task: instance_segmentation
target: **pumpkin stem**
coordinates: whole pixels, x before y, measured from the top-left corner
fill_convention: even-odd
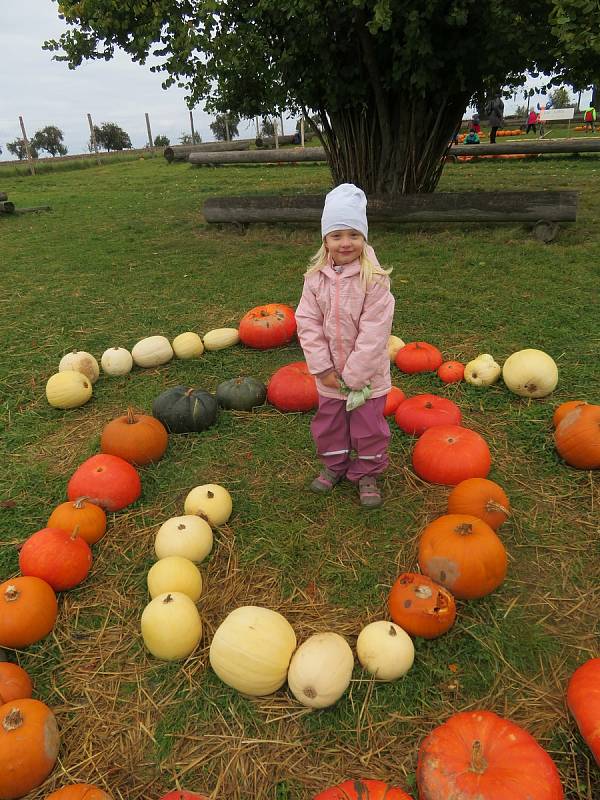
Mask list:
[[[428,599],[432,596],[432,592],[431,588],[425,585],[418,585],[414,591],[415,594],[418,599]]]
[[[88,499],[87,496],[81,496],[75,500],[73,504],[73,508],[79,510],[85,507],[85,503]]]
[[[131,406],[127,410],[127,424],[135,424],[137,421],[134,410]]]
[[[388,631],[388,635],[392,637],[396,637],[397,635],[397,633],[393,625],[390,625],[390,627]]]
[[[480,740],[475,740],[472,745],[472,749],[470,767],[470,771],[481,775],[486,771],[488,764],[482,753],[482,746]]]
[[[80,527],[77,523],[74,528],[70,536],[71,540],[75,540],[79,537],[79,533]]]
[[[195,512],[195,516],[197,516],[204,520],[204,521],[209,522],[208,515],[207,517],[206,513],[201,510],[197,510],[199,511]]]
[[[432,408],[433,406],[433,404],[429,401],[425,403],[424,407],[428,409]]]
[[[462,536],[470,535],[473,531],[473,525],[470,523],[462,523],[455,527],[455,532]]]
[[[207,497],[210,499],[214,498],[214,493],[210,490],[208,490],[207,493]]]
[[[174,599],[170,593],[166,595],[162,602],[166,604],[170,603],[174,601]]]
[[[195,388],[191,387],[187,389],[185,395],[186,397],[190,397],[193,392],[194,392],[194,389]]]
[[[22,726],[24,719],[22,713],[19,709],[15,707],[10,710],[3,720],[3,727],[6,732],[10,732]]]
[[[491,499],[486,502],[485,509],[488,512],[499,512],[503,513],[507,516],[510,516],[510,512],[508,508],[497,502]]]
[[[313,699],[317,697],[317,693],[315,689],[313,687],[309,686],[303,689],[303,694],[307,697],[311,699]]]
[[[10,602],[17,600],[19,598],[20,594],[16,586],[11,584],[6,589],[4,593],[5,601]]]

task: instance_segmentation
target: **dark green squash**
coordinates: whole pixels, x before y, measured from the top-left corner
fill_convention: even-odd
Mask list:
[[[266,385],[252,377],[239,377],[222,382],[217,388],[216,397],[219,405],[226,409],[230,409],[242,411],[250,411],[256,406],[264,404],[266,397]]]
[[[201,389],[196,389],[184,386],[177,386],[164,391],[153,401],[152,413],[166,428],[171,433],[177,433],[200,432],[206,430],[216,423],[218,414],[218,403],[213,395]]]

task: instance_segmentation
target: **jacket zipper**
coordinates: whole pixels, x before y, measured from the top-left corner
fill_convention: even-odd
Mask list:
[[[343,368],[343,352],[342,348],[341,335],[339,311],[339,297],[340,275],[336,273],[336,289],[335,293],[336,301],[335,317],[336,325],[336,337],[338,356],[340,367],[340,373]]]

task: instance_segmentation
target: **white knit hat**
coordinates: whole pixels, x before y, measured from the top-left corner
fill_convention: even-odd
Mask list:
[[[321,230],[323,238],[332,231],[343,229],[350,229],[359,231],[368,240],[368,225],[366,213],[367,201],[365,193],[354,184],[346,183],[338,186],[326,195],[321,222]]]

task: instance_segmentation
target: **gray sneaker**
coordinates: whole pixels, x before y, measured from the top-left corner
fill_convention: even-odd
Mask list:
[[[314,492],[324,494],[330,492],[336,484],[340,482],[345,475],[341,474],[337,475],[325,467],[317,477],[311,482],[310,489]]]
[[[370,508],[376,508],[381,506],[383,501],[382,500],[375,476],[365,476],[359,480],[358,484],[361,507]]]

